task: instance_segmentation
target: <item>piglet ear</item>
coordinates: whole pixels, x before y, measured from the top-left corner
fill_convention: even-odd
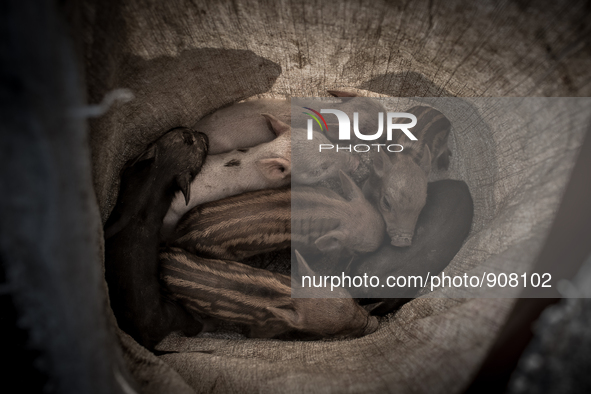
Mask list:
[[[358,95],[357,93],[353,91],[343,90],[327,90],[328,93],[335,97],[357,97]]]
[[[266,159],[261,159],[256,162],[257,167],[262,174],[269,180],[281,180],[291,175],[291,162],[284,158],[270,158]]]
[[[385,304],[384,303],[383,301],[379,301],[381,302],[370,303],[372,304],[363,305],[362,308],[366,310],[369,314],[370,313],[375,309]]]
[[[296,310],[292,309],[287,309],[274,307],[269,307],[265,308],[277,318],[285,322],[291,327],[295,328],[295,329],[299,328],[300,324],[300,317]]]
[[[361,199],[365,198],[363,193],[361,189],[357,186],[353,180],[341,170],[339,170],[339,177],[341,182],[341,186],[344,194],[347,199],[352,200],[361,198]]]
[[[320,251],[326,253],[340,251],[343,249],[345,238],[345,234],[341,231],[333,230],[318,238],[315,242],[315,244]]]
[[[419,164],[420,168],[424,171],[427,176],[430,174],[431,170],[431,153],[429,147],[425,145],[420,163]]]
[[[382,150],[373,156],[373,164],[374,172],[379,178],[383,178],[389,171],[392,166],[390,159],[386,153]]]
[[[152,144],[130,164],[133,166],[142,161],[151,160],[152,160],[156,159],[158,150],[156,144]]]
[[[182,192],[185,198],[186,205],[188,205],[190,200],[191,180],[191,176],[188,172],[184,172],[176,176],[176,181]]]
[[[285,133],[290,132],[291,128],[288,124],[285,123],[274,116],[270,114],[260,114],[263,116],[267,119],[270,124],[272,129],[276,135],[278,137],[284,134]]]
[[[316,276],[316,273],[310,268],[308,264],[305,260],[297,250],[295,250],[296,257],[298,262],[298,273],[300,276]]]
[[[357,170],[358,166],[359,168],[360,161],[359,157],[356,155],[351,154],[350,156],[350,160],[349,169],[350,173],[352,173]]]

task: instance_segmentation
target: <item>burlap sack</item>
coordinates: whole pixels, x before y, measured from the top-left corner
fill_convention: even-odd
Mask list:
[[[433,175],[467,181],[475,202],[475,217],[471,234],[447,270],[460,274],[482,265],[506,271],[532,263],[547,233],[580,145],[588,113],[576,103],[546,103],[543,111],[514,111],[506,120],[493,115],[470,97],[531,96],[582,96],[590,94],[591,58],[584,40],[584,2],[525,6],[520,2],[498,5],[494,2],[447,1],[375,2],[281,2],[247,1],[197,2],[181,0],[159,1],[85,1],[72,4],[67,12],[84,61],[88,102],[97,103],[114,88],[128,88],[135,99],[113,105],[103,116],[90,120],[90,146],[93,187],[103,224],[116,201],[119,171],[124,163],[173,126],[193,126],[202,116],[220,107],[250,97],[326,96],[326,89],[354,87],[393,97],[464,97],[458,109],[449,113],[453,126],[450,143],[453,154],[450,171]],[[162,349],[176,352],[156,357],[119,331],[125,362],[143,393],[217,392],[335,392],[395,392],[438,393],[461,392],[473,376],[511,306],[512,299],[439,299],[419,298],[383,320],[376,333],[356,340],[301,342],[231,338],[168,338]],[[56,154],[78,152],[81,158],[60,165],[60,179],[78,186],[67,193],[82,193],[89,205],[70,217],[72,222],[85,229],[85,255],[100,258],[101,235],[88,172],[81,171],[76,163],[88,163],[83,138],[75,146],[53,147]],[[104,283],[98,265],[86,280],[104,298]],[[466,122],[466,111],[477,113],[475,121]],[[80,136],[71,132],[63,137],[64,142]],[[566,123],[561,117],[566,111],[572,115]]]
[[[88,33],[93,42],[88,53],[87,75],[90,97],[97,102],[108,89],[127,87],[137,96],[132,102],[117,107],[93,123],[91,133],[95,188],[104,221],[116,197],[117,171],[123,162],[173,125],[191,125],[216,108],[249,97],[293,97],[311,95],[326,96],[325,89],[350,86],[392,96],[475,96],[578,95],[576,80],[583,80],[588,57],[561,62],[550,54],[568,44],[558,37],[578,15],[571,10],[559,26],[540,34],[552,16],[552,10],[538,9],[539,18],[528,18],[516,3],[499,10],[492,6],[444,3],[435,8],[424,2],[395,5],[351,2],[312,4],[242,2],[197,4],[175,0],[164,5],[128,1],[121,5],[97,5]],[[377,333],[357,340],[326,342],[290,342],[209,338],[171,340],[161,349],[180,351],[159,358],[197,392],[383,392],[458,392],[470,379],[512,303],[507,299],[417,299],[383,321]],[[440,176],[466,180],[475,200],[475,218],[471,235],[448,269],[452,273],[463,273],[479,265],[495,265],[504,270],[533,261],[550,224],[582,138],[582,125],[587,119],[582,107],[567,130],[559,118],[564,109],[547,102],[545,111],[513,113],[507,119],[491,118],[490,112],[467,99],[448,114],[454,126],[450,144],[454,154],[450,171]],[[477,118],[466,122],[467,112],[477,111]],[[127,351],[134,353],[136,345],[125,341]]]

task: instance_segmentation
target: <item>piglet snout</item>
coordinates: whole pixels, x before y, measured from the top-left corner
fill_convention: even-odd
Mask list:
[[[391,239],[391,243],[393,246],[402,247],[406,247],[411,246],[412,242],[412,235],[397,235],[389,234]]]

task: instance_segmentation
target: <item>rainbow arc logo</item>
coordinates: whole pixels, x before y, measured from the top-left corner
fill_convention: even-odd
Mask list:
[[[324,132],[324,128],[320,120],[321,119],[324,124],[325,128],[326,126],[326,131],[328,131],[328,127],[326,122],[323,116],[318,112],[308,107],[302,107],[314,113],[312,114],[313,113],[303,112],[303,113],[312,117],[318,124],[323,132]]]

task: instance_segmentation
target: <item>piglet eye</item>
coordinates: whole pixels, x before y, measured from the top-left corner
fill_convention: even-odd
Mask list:
[[[381,204],[383,209],[387,211],[389,211],[391,210],[391,206],[386,197],[387,196],[383,196],[381,200]]]

